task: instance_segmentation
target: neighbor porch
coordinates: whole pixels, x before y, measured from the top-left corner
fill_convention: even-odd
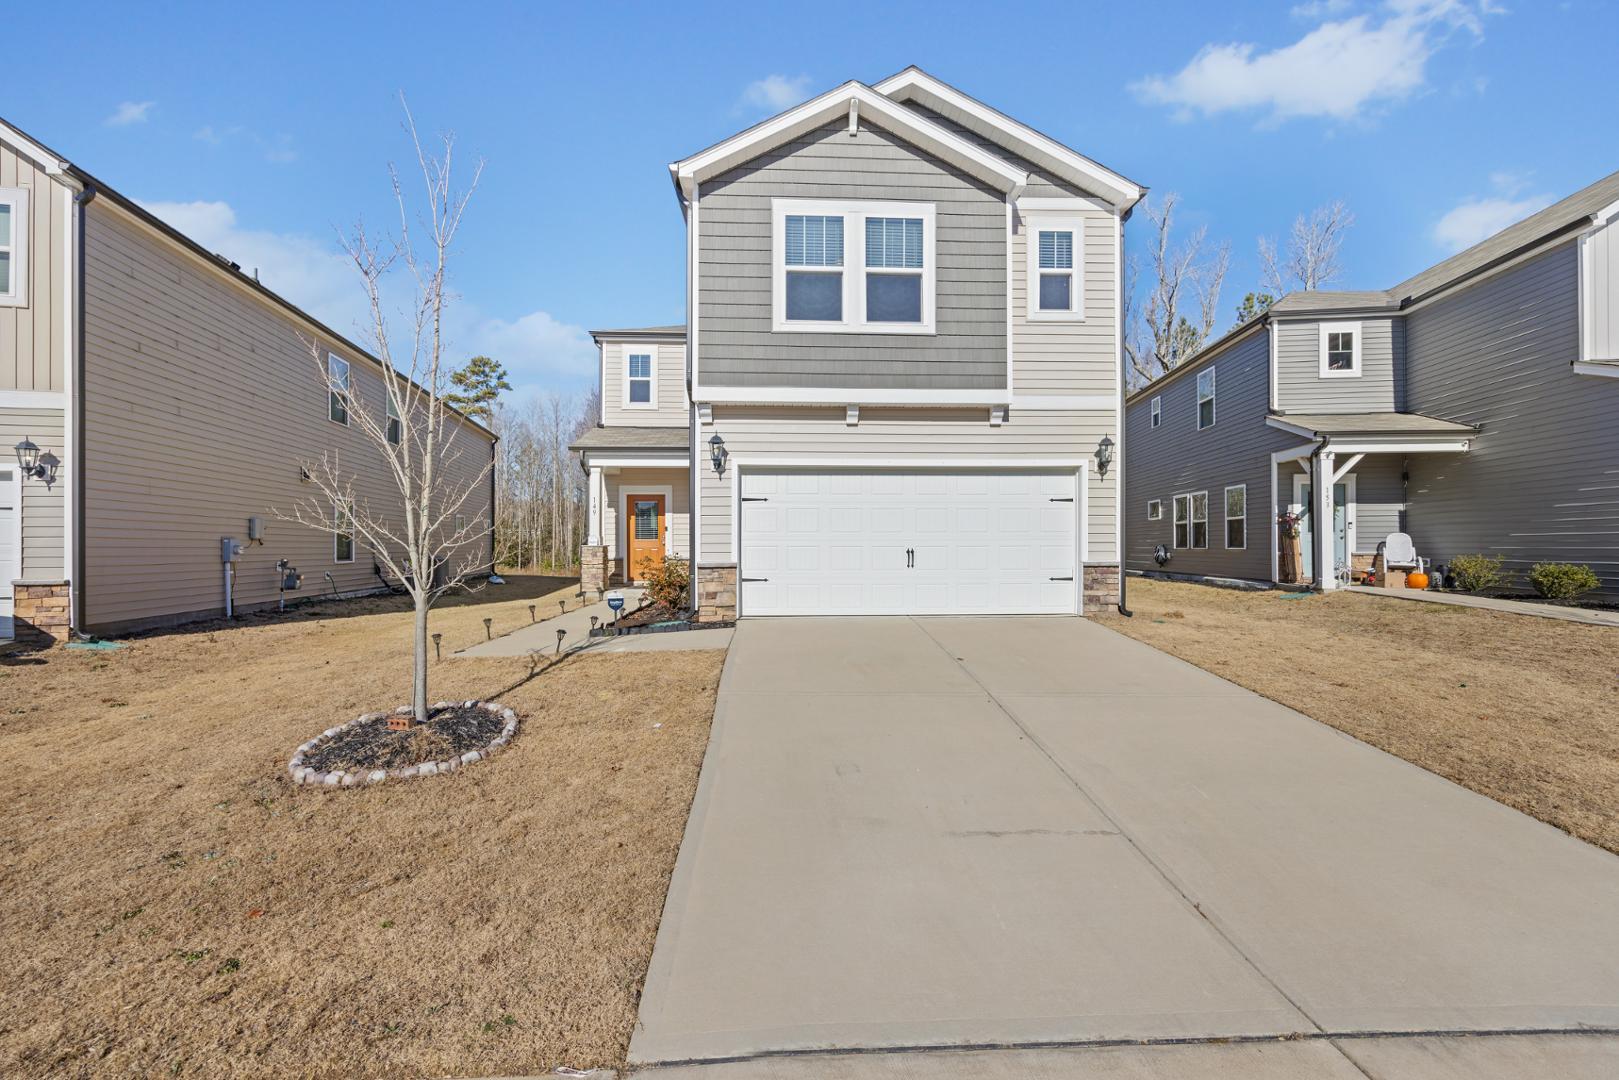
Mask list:
[[[588,477],[587,526],[585,544],[581,554],[581,585],[589,591],[639,581],[666,559],[691,557],[691,496],[688,433],[685,428],[598,427],[574,442]]]

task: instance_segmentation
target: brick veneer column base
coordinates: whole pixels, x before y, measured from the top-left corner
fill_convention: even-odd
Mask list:
[[[20,582],[13,582],[14,610],[14,639],[18,644],[44,646],[67,641],[70,634],[69,599],[70,585],[65,582]]]
[[[607,557],[607,548],[603,545],[586,545],[581,547],[580,555],[581,575],[581,589],[587,593],[603,591],[608,588],[609,574],[609,565]]]
[[[737,616],[737,565],[733,563],[700,565],[696,568],[694,586],[698,609],[697,622],[734,621]]]
[[[1120,568],[1116,565],[1086,565],[1083,572],[1083,613],[1088,614],[1101,614],[1106,610],[1117,606],[1119,599]]]

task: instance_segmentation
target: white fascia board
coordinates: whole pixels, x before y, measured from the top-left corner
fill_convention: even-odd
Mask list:
[[[1610,362],[1590,361],[1575,361],[1572,366],[1575,373],[1585,375],[1614,378],[1619,378],[1619,364]]]
[[[861,115],[930,151],[1003,192],[1020,194],[1027,181],[1027,173],[856,81],[851,81],[671,166],[682,191],[691,199],[697,184],[821,126],[848,117],[850,103],[857,103]]]
[[[57,155],[27,137],[17,130],[0,120],[0,137],[37,163],[47,174],[56,177],[64,177],[69,163],[63,160]]]
[[[1015,456],[957,457],[942,457],[926,455],[888,456],[849,454],[817,454],[813,455],[754,453],[730,456],[727,463],[740,467],[814,468],[857,467],[913,470],[956,469],[1014,470],[1019,469],[1085,469],[1089,460],[1082,457],[1019,457]]]
[[[611,468],[634,467],[665,468],[688,468],[690,464],[690,454],[688,450],[662,452],[645,450],[625,450],[595,449],[582,451],[582,462],[588,468]]]
[[[740,404],[820,404],[844,406],[851,404],[941,406],[1011,404],[1011,398],[1006,389],[963,390],[919,390],[909,389],[786,387],[723,387],[701,386],[693,393],[699,403]]]
[[[1357,438],[1333,439],[1329,445],[1336,454],[1377,453],[1444,453],[1465,452],[1470,449],[1471,439],[1444,438],[1431,441],[1403,440],[1380,441],[1376,438]]]
[[[1308,438],[1319,438],[1318,434],[1314,430],[1298,425],[1288,423],[1274,417],[1267,417],[1265,422],[1269,426]]]
[[[1071,179],[1083,178],[1083,186],[1099,187],[1115,206],[1121,210],[1136,203],[1145,192],[1141,187],[1043,134],[973,99],[922,71],[912,67],[879,83],[874,88],[878,93],[897,100],[916,100],[935,109],[941,103],[1004,135],[1012,150],[1038,164],[1046,165],[1059,175]]]
[[[1311,456],[1318,447],[1320,443],[1313,442],[1289,449],[1273,452],[1271,456],[1273,466],[1290,461],[1297,460]]]

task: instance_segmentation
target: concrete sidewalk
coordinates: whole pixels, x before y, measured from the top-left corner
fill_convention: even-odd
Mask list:
[[[1616,1043],[1581,1031],[1619,1033],[1619,859],[1150,648],[1079,619],[823,619],[755,621],[739,626],[722,682],[713,733],[644,990],[631,1063],[700,1063],[692,1077],[958,1076],[964,1058],[977,1076],[1489,1076],[1498,1057],[1527,1067],[1506,1075],[1612,1076]],[[1018,1058],[900,1051],[990,1045]],[[1138,1040],[1190,1048],[1070,1046]]]
[[[1347,591],[1419,602],[1435,603],[1595,625],[1619,627],[1619,612],[1599,609],[1560,606],[1548,603],[1469,595],[1465,593],[1437,592],[1429,590],[1397,589],[1357,585],[1347,586]]]

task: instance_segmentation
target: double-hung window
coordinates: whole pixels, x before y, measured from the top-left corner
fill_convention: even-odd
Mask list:
[[[0,187],[0,306],[24,306],[27,302],[28,265],[27,256],[29,190],[22,188]]]
[[[772,200],[773,329],[779,332],[933,333],[935,271],[934,256],[934,209],[932,204],[776,199]]]
[[[1197,429],[1202,430],[1214,426],[1216,419],[1216,384],[1215,369],[1211,367],[1198,373],[1196,382],[1197,400]]]
[[[334,422],[346,425],[349,423],[348,402],[351,392],[351,372],[349,362],[329,353],[327,361],[327,380],[329,391],[329,418]]]
[[[352,563],[355,558],[355,545],[352,515],[348,503],[340,502],[334,506],[334,543],[333,562],[338,563]]]
[[[654,362],[653,355],[649,352],[631,352],[626,357],[626,378],[624,404],[626,408],[654,408],[656,404],[653,394]]]
[[[1028,317],[1035,320],[1077,320],[1083,318],[1083,220],[1052,218],[1035,214],[1026,219]]]
[[[1174,530],[1173,543],[1175,548],[1204,549],[1208,548],[1207,502],[1207,492],[1174,495]]]
[[[401,443],[402,435],[402,423],[393,394],[388,391],[386,405],[386,438],[389,443],[396,446]]]
[[[1226,487],[1224,492],[1225,502],[1225,548],[1230,549],[1246,549],[1246,485],[1235,485]]]
[[[1154,396],[1150,402],[1150,427],[1154,429],[1160,425],[1161,421],[1161,400],[1159,396]]]
[[[1362,337],[1360,322],[1343,323],[1321,323],[1320,328],[1320,376],[1324,378],[1347,377],[1358,377],[1361,373]]]

